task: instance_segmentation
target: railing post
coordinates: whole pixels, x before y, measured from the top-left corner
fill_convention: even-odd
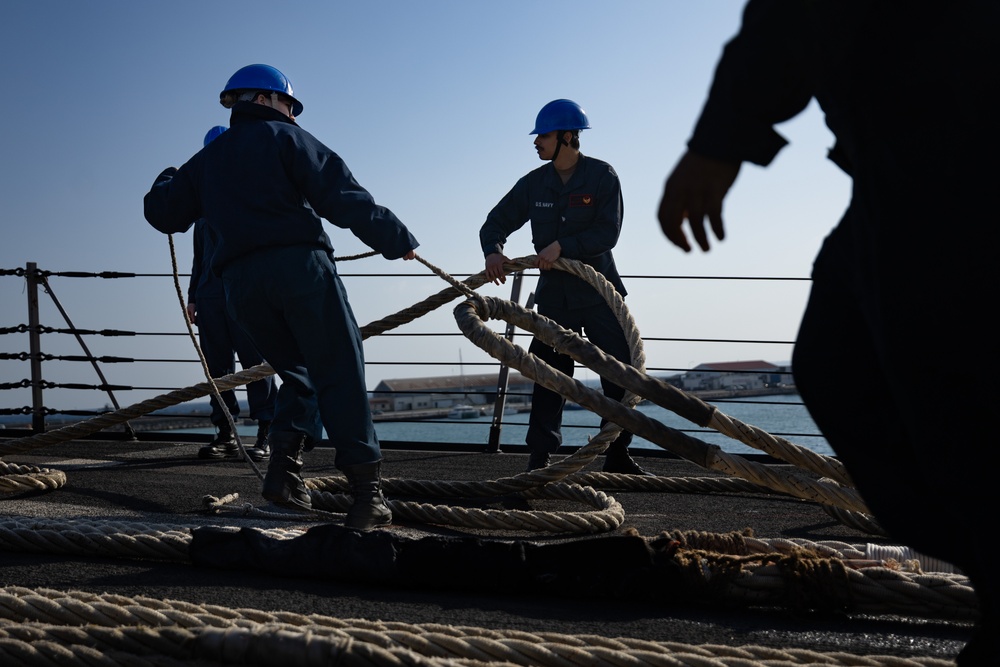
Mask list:
[[[32,393],[32,427],[35,432],[42,433],[45,429],[40,337],[38,286],[37,265],[32,262],[27,262],[26,267],[28,305],[30,370]]]
[[[497,393],[486,451],[488,453],[495,453],[500,451],[499,444],[508,385],[509,367],[502,364],[498,376]],[[519,303],[519,298],[522,280],[522,272],[518,271],[513,274],[510,300],[515,303]],[[504,336],[506,340],[512,341],[515,329],[513,323],[507,322]],[[531,308],[533,297],[533,293],[529,295],[527,308]]]

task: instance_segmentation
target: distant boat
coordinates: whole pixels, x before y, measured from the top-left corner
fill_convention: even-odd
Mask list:
[[[448,416],[449,419],[467,419],[476,418],[482,416],[482,413],[480,409],[476,407],[467,405],[460,405],[454,407],[449,411]]]
[[[469,405],[456,405],[448,412],[448,419],[471,419],[483,416],[484,412],[480,408]],[[464,364],[462,360],[462,352],[459,348],[459,365],[462,388],[463,392],[467,390],[464,377]]]

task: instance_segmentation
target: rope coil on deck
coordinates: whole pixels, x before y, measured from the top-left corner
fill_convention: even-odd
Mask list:
[[[361,328],[363,339],[403,325],[463,295],[468,298],[453,309],[458,326],[468,338],[504,364],[609,420],[588,445],[546,468],[496,480],[456,482],[385,479],[384,488],[389,496],[452,498],[502,497],[567,500],[591,507],[587,512],[494,510],[389,499],[394,516],[424,523],[545,533],[599,533],[618,529],[625,519],[620,503],[600,489],[781,493],[819,503],[844,522],[877,535],[881,532],[839,463],[727,416],[714,407],[646,374],[642,342],[622,298],[605,279],[586,265],[560,258],[555,265],[590,282],[609,302],[630,342],[631,365],[621,364],[575,334],[516,304],[479,295],[473,290],[486,282],[483,272],[461,283],[417,257],[452,285],[422,302]],[[326,664],[335,657],[346,664],[535,665],[787,664],[792,661],[828,664],[944,665],[947,661],[868,658],[756,647],[700,647],[588,637],[572,638],[442,627],[408,629],[401,624],[367,625],[335,637],[326,629],[342,621],[313,618],[294,627],[285,625],[293,614],[270,615],[254,610],[226,611],[218,618],[191,604],[0,588],[0,615],[19,624],[0,622],[0,662],[12,655],[23,664],[94,664],[94,654],[126,653],[136,646],[154,646],[175,661],[204,660],[249,664],[262,655],[296,664]],[[978,616],[974,594],[964,575],[922,572],[917,564],[876,558],[856,547],[759,540],[746,536],[663,533],[679,545],[678,562],[694,581],[712,579],[712,590],[742,604],[758,605],[827,598],[826,604],[871,613],[901,613],[973,620]],[[165,527],[79,521],[59,523],[34,520],[0,522],[0,546],[11,551],[105,555],[177,562],[186,560],[193,527]],[[50,432],[0,443],[0,455],[24,452],[84,436],[163,408],[245,384],[275,373],[269,365],[264,364]],[[624,428],[710,470],[727,474],[726,478],[654,478],[582,472]],[[620,403],[560,373],[484,326],[488,319],[503,319],[524,329],[627,390]],[[822,478],[760,466],[670,428],[633,409],[643,397],[703,427],[708,427]],[[65,483],[65,474],[0,463],[0,493],[53,489]],[[345,512],[350,503],[345,478],[306,478],[317,512]],[[235,507],[236,495],[204,499],[211,516],[232,512],[281,519],[253,506]],[[142,617],[131,631],[111,630],[131,612]],[[534,255],[507,264],[508,272],[534,267]],[[273,531],[277,539],[293,539],[303,531]],[[76,636],[61,626],[44,625],[63,622],[82,628]],[[177,621],[204,623],[196,634]],[[72,611],[67,618],[58,606],[65,601]]]
[[[0,460],[0,496],[21,493],[28,491],[37,491],[52,490],[62,487],[66,482],[66,476],[63,471],[13,464]]]
[[[626,424],[631,430],[693,462],[749,481],[757,485],[853,512],[867,514],[866,508],[852,488],[828,484],[820,485],[803,477],[786,482],[776,478],[773,471],[764,466],[752,466],[739,457],[724,455],[718,447],[707,445],[649,419],[634,409],[629,416],[595,391],[567,378],[484,327],[477,331],[469,321],[474,317],[506,319],[548,340],[562,352],[610,377],[627,391],[620,405],[627,409],[635,406],[642,396],[703,426],[714,426],[727,435],[791,463],[806,465],[807,469],[836,480],[847,481],[839,463],[721,414],[717,409],[645,374],[641,339],[623,299],[603,277],[585,264],[560,258],[555,266],[590,282],[608,302],[626,333],[632,355],[632,367],[623,365],[574,334],[559,339],[561,326],[508,302],[481,297],[473,289],[487,282],[482,272],[460,283],[418,256],[421,261],[448,282],[451,286],[418,304],[362,328],[363,338],[403,325],[465,294],[471,298],[455,308],[456,319],[468,338],[500,360],[607,418],[598,407],[614,410],[619,420],[645,419],[661,436],[651,437],[634,429],[635,423]],[[267,377],[275,372],[266,363],[252,368],[182,390],[175,391],[90,420],[45,433],[0,444],[0,455],[22,452],[90,434],[150,412]],[[591,442],[574,454],[546,468],[503,481],[505,489],[491,488],[486,494],[496,495],[514,487],[527,487],[561,479],[578,471],[600,455],[622,428],[611,420]],[[509,272],[534,266],[534,255],[504,265]],[[468,311],[473,304],[492,309],[482,314]]]
[[[471,626],[385,622],[222,607],[152,599],[12,587],[0,590],[0,661],[28,665],[94,664],[144,664],[137,661],[156,657],[156,665],[208,661],[221,665],[292,664],[305,667],[334,664],[370,666],[403,665],[505,667],[509,665],[558,666],[590,665],[595,667],[684,665],[783,666],[791,664],[917,667],[945,667],[953,662],[931,658],[902,658],[895,656],[859,656],[842,653],[754,646],[689,645],[678,642],[658,642],[629,638],[487,629]]]
[[[723,535],[693,531],[669,531],[643,541],[673,550],[670,560],[687,573],[684,577],[685,587],[703,599],[745,606],[799,607],[832,606],[840,610],[861,613],[903,613],[918,616],[972,621],[979,616],[973,591],[964,575],[921,571],[915,562],[899,563],[887,558],[892,567],[872,559],[872,548],[838,543],[760,539],[737,533]],[[240,529],[193,524],[180,526],[105,521],[49,520],[23,517],[0,520],[0,549],[13,552],[77,554],[184,563],[191,562],[190,548],[195,530],[208,527],[236,535]],[[305,529],[253,529],[266,538],[281,541],[303,536]],[[349,563],[334,563],[331,570],[348,579],[363,579],[364,573],[351,573]],[[398,556],[414,540],[400,539],[391,552]],[[838,591],[831,603],[817,592]],[[433,579],[435,563],[425,564],[426,576]],[[363,543],[386,549],[372,537]],[[809,598],[809,604],[792,604]]]

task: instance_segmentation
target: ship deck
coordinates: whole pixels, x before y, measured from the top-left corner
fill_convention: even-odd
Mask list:
[[[434,664],[570,664],[568,653],[592,652],[589,664],[665,664],[655,657],[730,660],[741,654],[746,664],[774,664],[797,651],[819,652],[833,665],[845,656],[894,656],[900,664],[949,665],[972,633],[967,603],[922,602],[923,580],[866,579],[866,572],[797,553],[716,556],[724,543],[790,545],[892,545],[889,541],[839,520],[816,502],[739,484],[728,487],[728,476],[673,456],[635,456],[656,480],[599,474],[600,456],[555,486],[600,489],[591,508],[570,497],[508,493],[472,498],[453,486],[523,478],[526,454],[384,449],[383,478],[397,518],[392,526],[362,535],[343,530],[337,510],[309,518],[271,515],[259,495],[260,477],[248,461],[199,462],[196,442],[112,440],[87,437],[4,456],[0,460],[27,477],[64,473],[64,483],[4,495],[0,550],[2,628],[19,624],[113,626],[142,606],[158,608],[169,621],[134,621],[138,625],[174,624],[182,614],[216,618],[207,625],[230,632],[222,648],[184,657],[218,665],[259,655],[263,663],[309,664],[322,640],[326,656],[366,655],[369,664]],[[320,448],[306,454],[306,480],[339,480],[332,449]],[[661,549],[650,564],[626,554],[639,538]],[[518,571],[526,553],[547,560],[547,570]],[[865,601],[859,593],[875,583],[890,592]],[[762,464],[779,476],[795,466],[772,462]],[[593,527],[620,510],[621,522],[606,528]],[[347,644],[329,638],[333,626],[352,638]],[[288,546],[312,534],[313,550]],[[710,576],[699,582],[682,557]],[[266,632],[267,623],[284,630],[283,641]],[[22,651],[21,658],[41,649],[37,641]],[[68,622],[53,608],[72,608]],[[0,432],[0,454],[12,439]],[[958,597],[969,593],[958,574]],[[110,614],[116,604],[129,613]],[[910,589],[905,600],[893,591]]]

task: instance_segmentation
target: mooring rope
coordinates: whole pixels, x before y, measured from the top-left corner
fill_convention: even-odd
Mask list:
[[[695,531],[666,531],[656,539],[676,542],[677,549],[671,559],[684,574],[685,587],[703,599],[732,606],[784,608],[792,602],[836,609],[849,613],[890,614],[969,621],[979,618],[974,592],[963,575],[922,571],[916,561],[873,561],[871,547],[835,542],[758,538],[740,533],[718,534]],[[190,548],[197,523],[184,526],[116,521],[61,520],[15,517],[0,521],[0,549],[11,552],[79,555],[177,563],[192,563]],[[264,536],[281,541],[304,535],[305,529],[271,529],[258,529]],[[235,533],[239,528],[222,528]]]
[[[623,300],[604,278],[586,265],[571,260],[559,259],[555,267],[571,272],[594,285],[612,307],[627,336],[632,354],[632,370],[639,374],[640,384],[645,383],[643,396],[702,426],[715,426],[727,435],[767,453],[836,480],[847,481],[840,463],[830,457],[825,457],[721,414],[718,409],[672,386],[645,375],[641,338]],[[220,390],[231,389],[273,374],[273,369],[266,363],[217,379],[212,383],[200,383],[189,388],[168,393],[123,409],[51,431],[0,443],[0,456],[22,452],[88,435],[150,412],[205,396],[213,392],[213,384]],[[453,286],[448,288],[407,309],[362,327],[363,338],[379,334],[414,320],[463,294],[475,300],[482,298],[473,290],[486,282],[484,271],[460,283],[437,267],[418,256],[419,260]],[[535,266],[535,256],[528,256],[505,264],[505,270],[512,272]],[[637,394],[629,390],[621,404],[632,406],[639,401]],[[536,319],[545,320],[549,330],[558,331],[559,327],[537,315]],[[538,323],[539,334],[546,330]],[[595,358],[600,359],[603,354],[598,350]],[[621,372],[616,367],[608,372]],[[593,396],[598,393],[586,388]]]
[[[0,460],[0,495],[9,495],[23,493],[27,491],[35,491],[54,490],[63,486],[66,482],[66,474],[62,471],[10,463]]]
[[[463,294],[469,298],[454,309],[459,326],[471,340],[507,365],[612,420],[589,442],[573,454],[545,468],[503,479],[473,482],[413,482],[386,480],[389,492],[432,497],[492,497],[533,491],[538,498],[546,495],[538,489],[560,482],[560,498],[572,497],[594,508],[589,526],[579,513],[543,513],[533,522],[530,513],[512,519],[522,530],[598,532],[617,528],[623,517],[620,506],[609,496],[596,496],[589,489],[597,482],[627,489],[676,491],[678,484],[701,489],[774,491],[818,502],[837,518],[854,527],[881,535],[881,531],[852,487],[840,463],[722,414],[717,408],[645,374],[642,341],[623,299],[605,278],[581,262],[559,259],[555,266],[592,284],[610,305],[629,341],[632,364],[626,367],[574,333],[567,332],[553,322],[508,301],[482,297],[474,289],[487,281],[483,272],[460,282],[419,256],[419,260],[452,286],[416,305],[364,327],[364,338],[410,322]],[[620,433],[620,423],[653,442],[707,468],[727,473],[729,481],[706,479],[684,481],[580,472]],[[183,390],[175,391],[87,421],[0,445],[0,455],[25,451],[86,435],[123,421],[209,393],[236,387],[274,373],[266,363],[261,365]],[[525,328],[628,390],[620,404],[558,372],[482,325],[483,319],[504,319]],[[795,473],[780,472],[727,453],[648,418],[633,408],[642,396],[702,426],[711,426],[729,436],[824,477],[817,480]],[[509,529],[511,521],[503,512],[399,502],[392,508],[402,517],[431,522],[481,527],[492,525]],[[344,479],[335,477],[306,479],[317,510],[343,512],[348,504]],[[66,476],[42,469],[5,477],[1,492],[14,493],[25,488],[54,487]],[[534,255],[506,263],[508,273],[535,266]],[[267,510],[245,506],[235,511],[269,517]],[[232,495],[211,504],[213,512],[223,513]]]
[[[0,590],[0,662],[28,665],[85,665],[188,664],[192,661],[208,661],[217,665],[262,665],[285,664],[307,667],[334,664],[352,666],[505,667],[509,666],[566,667],[587,665],[595,667],[652,666],[784,667],[791,664],[914,667],[945,667],[954,663],[948,660],[880,655],[862,656],[845,653],[759,646],[698,645],[586,634],[564,634],[436,624],[414,624],[222,607],[140,597],[10,587]]]
[[[570,500],[593,508],[588,512],[504,511],[389,500],[394,515],[408,521],[479,528],[552,533],[596,533],[616,530],[625,520],[620,503],[600,489],[780,493],[817,502],[848,524],[874,534],[881,534],[840,463],[722,414],[717,408],[646,374],[642,342],[622,298],[604,278],[582,263],[559,259],[555,266],[590,282],[606,298],[630,342],[631,364],[621,364],[577,335],[511,302],[485,297],[474,291],[486,281],[484,272],[460,282],[418,256],[419,260],[452,286],[417,304],[361,328],[363,339],[396,328],[464,295],[453,312],[465,336],[506,365],[600,415],[609,422],[581,449],[545,468],[493,481],[383,480],[387,494],[411,497],[476,498],[515,495],[530,499]],[[0,657],[15,656],[24,664],[91,664],[88,652],[107,642],[104,658],[143,641],[200,647],[184,655],[174,646],[165,653],[178,661],[219,658],[221,652],[243,665],[262,654],[280,655],[294,664],[323,664],[334,656],[350,664],[504,665],[633,664],[780,664],[807,658],[815,664],[867,664],[862,657],[754,647],[698,647],[589,637],[569,641],[574,650],[548,646],[565,635],[525,640],[523,652],[469,646],[451,636],[447,651],[412,652],[415,641],[428,648],[437,629],[417,628],[414,640],[397,629],[387,631],[393,640],[367,626],[362,633],[375,642],[362,648],[356,638],[327,638],[311,624],[293,634],[258,610],[227,611],[226,623],[212,621],[212,632],[181,636],[173,625],[153,634],[149,610],[169,610],[171,603],[136,599],[123,604],[145,618],[137,635],[123,636],[121,629],[71,641],[63,628],[25,632],[21,626],[0,625]],[[692,533],[664,533],[682,544],[681,552],[690,572],[713,573],[718,591],[720,572],[727,572],[728,594],[744,603],[759,605],[788,600],[789,561],[799,574],[831,578],[816,589],[838,592],[864,613],[899,613],[973,620],[979,615],[973,591],[962,574],[923,571],[919,558],[876,558],[866,548]],[[184,562],[194,527],[145,526],[137,523],[61,522],[24,519],[0,523],[0,546],[13,551],[102,555]],[[267,363],[49,432],[0,443],[0,455],[24,452],[88,435],[147,413],[273,375]],[[581,472],[617,437],[623,427],[690,461],[729,477],[666,478]],[[512,322],[627,390],[619,403],[559,372],[497,335],[482,323],[497,318]],[[668,427],[633,409],[642,398],[821,477],[817,479],[755,464]],[[53,489],[65,483],[65,473],[1,463],[0,494]],[[337,476],[305,479],[318,516],[345,512],[350,503],[346,479]],[[47,599],[28,589],[0,589],[0,619],[8,604],[18,609],[12,619],[29,620],[24,599],[54,612],[53,599],[72,598],[74,625],[101,625],[90,618],[80,623],[81,599],[54,592]],[[202,499],[208,515],[235,513],[269,519],[289,518],[252,505],[236,506],[237,494]],[[950,662],[882,657],[869,664],[936,665]],[[505,264],[508,273],[536,266],[534,255]],[[282,539],[302,534],[299,529],[271,533]],[[500,643],[521,646],[515,632]],[[106,617],[120,624],[120,609]],[[108,599],[95,601],[106,615]],[[18,645],[18,635],[36,638]],[[736,542],[735,552],[720,550]]]

